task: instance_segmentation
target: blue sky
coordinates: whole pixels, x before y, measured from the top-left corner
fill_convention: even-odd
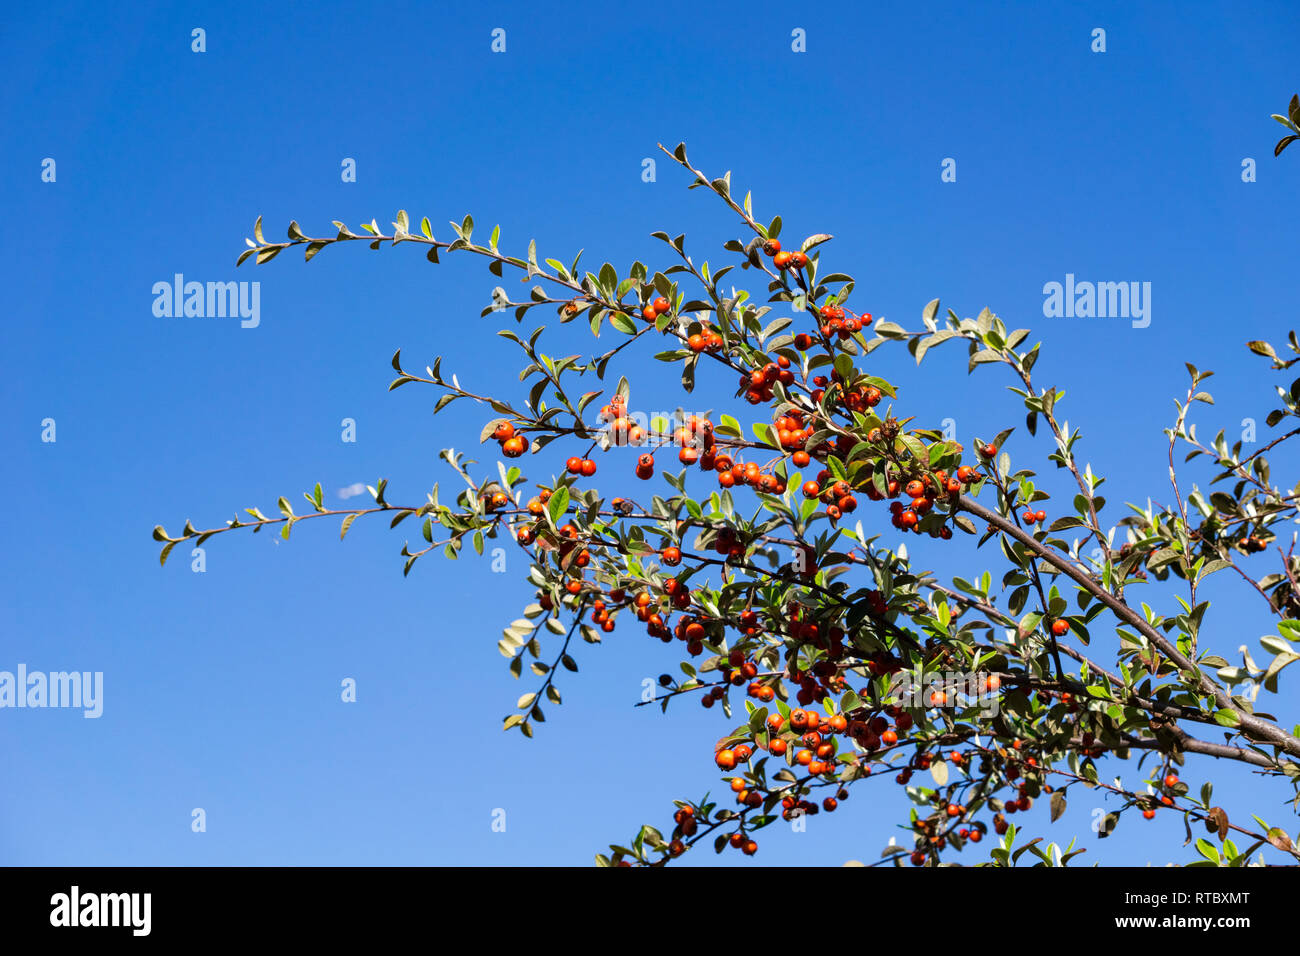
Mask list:
[[[671,800],[717,789],[710,744],[730,726],[715,710],[634,708],[644,678],[675,668],[673,652],[627,627],[578,655],[580,668],[532,741],[499,730],[518,693],[495,643],[530,595],[517,553],[503,576],[479,560],[425,560],[404,580],[398,553],[407,530],[359,520],[342,545],[333,521],[300,526],[287,544],[266,533],[210,540],[204,574],[192,573],[180,549],[161,570],[151,527],[216,526],[247,506],[270,510],[320,481],[338,508],[337,489],[387,476],[392,500],[420,501],[434,480],[449,481],[439,448],[473,448],[489,412],[458,404],[434,420],[432,390],[386,391],[396,347],[418,369],[439,354],[465,385],[518,397],[515,353],[479,313],[497,280],[477,261],[430,266],[417,249],[329,248],[308,265],[289,253],[265,267],[233,266],[257,215],[276,238],[292,218],[312,235],[408,211],[439,225],[468,213],[519,254],[534,236],[544,257],[669,264],[651,231],[686,232],[695,253],[718,264],[737,225],[665,159],[653,184],[640,175],[657,142],[687,141],[693,163],[752,192],[759,219],[781,213],[788,234],[834,233],[822,262],[858,277],[854,306],[912,326],[931,297],[967,316],[987,306],[1044,342],[1037,375],[1068,390],[1061,411],[1086,434],[1080,453],[1110,479],[1111,521],[1124,501],[1167,496],[1162,438],[1189,361],[1218,371],[1203,430],[1264,418],[1273,384],[1241,343],[1285,334],[1293,310],[1300,154],[1271,155],[1281,129],[1269,119],[1295,93],[1295,5],[774,4],[735,8],[663,3],[622,15],[606,4],[390,5],[323,3],[278,6],[49,4],[10,12],[0,42],[9,69],[0,100],[9,145],[0,155],[8,220],[0,264],[10,304],[0,352],[1,431],[10,487],[0,565],[0,669],[104,671],[106,708],[98,721],[71,711],[0,711],[8,784],[0,795],[0,860],[20,864],[583,864],[644,822],[665,825]],[[869,359],[923,419],[954,417],[964,440],[1024,420],[995,372],[966,378],[964,354],[936,352],[920,372],[900,349]],[[843,809],[797,835],[778,825],[761,837],[760,862],[832,864],[875,857],[906,812],[900,793],[861,786]],[[1152,321],[1044,319],[1042,286],[1065,278],[1152,282]],[[260,280],[262,322],[154,317],[152,286],[178,273],[200,281]],[[1050,836],[1086,835],[1090,862],[1139,864],[1187,858],[1176,819],[1099,842],[1087,832],[1093,798],[1080,794]],[[1202,764],[1184,778],[1215,774],[1228,813],[1285,819],[1284,793]],[[1248,596],[1226,589],[1209,619],[1225,657],[1270,628]],[[942,570],[973,575],[985,557],[964,544],[924,558]],[[673,370],[641,365],[648,405],[672,397]],[[597,347],[572,326],[542,339],[557,355]],[[1019,431],[1009,449],[1020,463],[1047,452]],[[602,468],[606,481],[632,483],[628,463]],[[358,703],[339,702],[342,678],[357,679]],[[207,833],[190,832],[192,808],[207,811]],[[550,456],[527,464],[539,481],[555,466]],[[939,181],[944,158],[957,160],[957,182]],[[192,28],[206,29],[206,53],[191,52]],[[340,181],[343,158],[356,159],[357,182]],[[357,421],[357,442],[340,441],[342,419]],[[1089,50],[1095,27],[1106,29],[1106,53]],[[791,52],[793,29],[806,30],[807,53]],[[506,29],[506,53],[489,51],[496,27]],[[1241,181],[1244,158],[1258,162],[1257,182]],[[41,182],[44,158],[57,161],[56,182]],[[57,442],[40,441],[45,418],[56,420]]]

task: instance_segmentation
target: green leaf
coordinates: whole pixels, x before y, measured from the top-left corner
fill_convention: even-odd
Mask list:
[[[568,486],[560,486],[553,493],[547,505],[549,514],[553,524],[559,525],[567,510],[570,498]]]
[[[622,312],[609,312],[609,322],[616,329],[629,335],[634,335],[637,331],[636,326],[629,316]]]

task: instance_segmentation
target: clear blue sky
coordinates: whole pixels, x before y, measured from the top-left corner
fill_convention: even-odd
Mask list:
[[[484,391],[517,391],[515,354],[479,311],[497,281],[478,261],[430,266],[417,249],[330,248],[308,265],[289,253],[265,267],[233,266],[258,213],[276,238],[293,218],[308,232],[329,233],[331,219],[388,224],[400,207],[440,225],[469,213],[517,253],[535,236],[543,256],[668,264],[652,230],[686,231],[698,255],[719,262],[734,223],[666,161],[646,184],[640,166],[658,142],[687,141],[693,162],[752,191],[759,218],[783,214],[788,234],[835,233],[822,261],[858,276],[856,307],[912,325],[933,296],[967,316],[986,305],[1045,343],[1037,374],[1068,389],[1061,411],[1087,435],[1079,452],[1109,479],[1112,522],[1124,501],[1167,496],[1161,433],[1185,384],[1184,359],[1217,370],[1218,405],[1199,411],[1206,431],[1267,412],[1272,384],[1240,345],[1251,337],[1283,337],[1294,314],[1300,153],[1271,156],[1282,129],[1269,119],[1298,90],[1295,4],[849,4],[717,6],[665,3],[621,14],[611,4],[281,5],[47,4],[11,9],[3,28],[3,280],[8,302],[0,361],[7,499],[0,564],[0,669],[104,671],[105,711],[97,721],[71,711],[0,711],[0,861],[27,864],[581,864],[643,823],[666,824],[671,800],[716,788],[710,744],[730,726],[717,711],[634,709],[644,679],[675,668],[676,653],[628,627],[577,655],[581,669],[531,742],[499,728],[520,692],[495,644],[529,594],[516,552],[509,575],[490,574],[486,561],[425,559],[403,580],[398,552],[409,528],[359,521],[342,545],[334,521],[300,526],[287,544],[266,533],[212,539],[202,575],[179,548],[161,570],[151,527],[217,526],[243,508],[296,499],[319,479],[328,492],[387,475],[391,500],[416,500],[447,472],[437,449],[474,447],[487,414],[459,404],[434,420],[432,389],[385,392],[396,347],[418,369],[435,357]],[[901,349],[871,359],[923,419],[955,418],[963,440],[1024,419],[996,372],[966,378],[963,354],[936,352],[919,375]],[[795,835],[779,824],[762,836],[759,862],[831,864],[875,857],[906,810],[894,786],[859,787],[841,812]],[[1043,318],[1042,285],[1065,278],[1152,282],[1152,324]],[[152,286],[178,273],[199,281],[260,280],[262,323],[154,317]],[[1183,858],[1179,821],[1125,822],[1120,838],[1097,842],[1087,830],[1092,798],[1079,794],[1052,837],[1086,836],[1090,861],[1139,864]],[[1226,657],[1270,628],[1245,595],[1226,593],[1209,626]],[[1219,789],[1229,813],[1287,819],[1282,793],[1228,771]],[[969,576],[984,559],[966,543],[925,560]],[[572,328],[544,341],[559,355],[596,346]],[[1046,451],[1020,431],[1010,449],[1020,463]],[[358,680],[359,702],[339,702],[342,678]],[[358,442],[340,442],[341,419],[357,420]],[[190,832],[192,808],[206,809],[207,833]],[[356,158],[357,183],[340,182],[343,158]],[[508,31],[505,54],[489,51],[494,27]],[[192,28],[206,29],[207,52],[190,52]],[[807,53],[790,51],[792,29],[807,30]],[[939,181],[944,158],[957,160],[957,183]],[[1241,182],[1244,157],[1258,161],[1258,182]],[[1106,53],[1090,52],[1093,28],[1106,29]],[[40,442],[44,418],[57,421],[57,443]],[[1266,708],[1295,720],[1295,696]],[[57,182],[41,182],[43,158],[57,160]],[[527,464],[536,479],[550,477],[551,458]],[[493,809],[507,811],[506,833],[491,831]],[[628,462],[604,476],[632,484]]]

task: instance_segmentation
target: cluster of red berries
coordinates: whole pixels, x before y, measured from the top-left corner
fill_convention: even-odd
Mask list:
[[[648,322],[654,323],[660,315],[670,314],[672,306],[666,297],[660,296],[645,305],[642,312],[642,317]]]
[[[797,683],[796,702],[803,707],[827,695],[841,693],[847,687],[839,671],[839,663],[845,655],[844,639],[846,634],[839,625],[825,626],[815,621],[812,610],[793,603],[787,607],[786,633],[792,638],[785,653],[786,665],[791,681]],[[821,658],[807,669],[801,668],[799,658],[808,648],[821,652]]]
[[[615,627],[615,622],[604,600],[597,599],[592,602],[591,606],[593,623],[601,627],[602,631],[608,633],[613,631]]]
[[[642,591],[629,601],[625,588],[615,587],[591,600],[592,621],[607,633],[615,629],[614,611],[622,607],[630,608],[637,618],[647,624],[647,630],[654,636],[670,641],[672,636],[658,610],[658,602],[647,591]],[[565,583],[565,591],[576,599],[583,591],[582,569],[589,563],[589,553],[585,549],[575,555],[570,567],[571,578]],[[689,607],[691,600],[690,590],[675,579],[669,578],[665,585],[665,590],[674,606],[680,608]],[[553,602],[548,593],[542,590],[536,599],[545,610],[553,609]],[[571,544],[562,540],[560,550],[561,562]],[[573,525],[565,525],[561,530],[562,537],[569,538]],[[702,626],[698,637],[704,637]]]
[[[856,719],[850,722],[849,733],[865,750],[872,752],[882,747],[889,748],[897,745],[899,741],[914,725],[910,714],[897,705],[888,705],[882,712],[864,719]],[[910,771],[903,770],[907,777],[897,781],[904,784],[910,777]],[[924,758],[928,761],[929,754],[921,754],[918,759]]]
[[[732,792],[736,794],[736,802],[742,806],[755,807],[761,806],[763,802],[763,793],[756,789],[751,789],[743,777],[733,777],[730,784]]]
[[[1173,806],[1175,802],[1173,790],[1179,783],[1181,779],[1170,771],[1162,780],[1164,792],[1159,799],[1160,804],[1164,806]],[[1152,806],[1143,810],[1143,817],[1149,820],[1155,818],[1156,812]]]
[[[686,837],[693,836],[697,831],[698,827],[693,807],[687,805],[679,808],[674,814],[673,820],[677,826],[677,833]]]
[[[742,831],[735,831],[728,837],[728,845],[733,848],[740,849],[746,856],[752,856],[757,852],[758,844],[752,838],[748,838]]]
[[[761,466],[754,462],[734,462],[729,455],[718,455],[714,461],[714,468],[717,472],[719,486],[726,489],[749,486],[760,492],[779,495],[784,493],[787,487],[786,481],[776,474],[764,472]]]
[[[677,459],[686,466],[698,465],[702,470],[716,472],[719,486],[725,488],[748,485],[761,492],[778,495],[784,493],[786,486],[785,480],[754,462],[738,462],[725,452],[720,453],[716,442],[713,423],[709,419],[692,415],[673,433],[672,443],[680,448]],[[786,448],[798,448],[812,432],[804,426],[802,413],[793,412],[777,419],[776,426],[779,442]],[[637,476],[644,478],[653,476],[653,455],[645,454],[638,459]],[[795,451],[795,464],[811,460],[806,452]]]
[[[780,270],[789,269],[795,271],[801,270],[807,265],[808,259],[807,255],[801,251],[783,251],[779,240],[769,239],[762,244],[763,252],[773,260],[773,264]]]
[[[538,495],[530,499],[525,506],[528,513],[535,518],[539,518],[544,514],[546,505],[552,494],[551,489],[541,489]],[[529,546],[536,540],[536,536],[540,526],[540,522],[536,522],[532,525],[528,525],[517,528],[516,533],[516,539],[521,546]]]
[[[598,416],[600,421],[609,424],[609,433],[611,444],[618,446],[639,446],[645,443],[647,436],[644,428],[627,418],[626,399],[622,394],[615,393],[611,398],[609,403],[601,408]]]
[[[691,334],[687,337],[687,344],[691,351],[698,353],[708,351],[715,351],[723,346],[724,342],[723,337],[717,331],[704,327],[700,332]]]
[[[828,304],[821,307],[819,314],[822,320],[820,331],[823,337],[828,339],[837,335],[842,341],[850,338],[853,334],[861,331],[865,326],[869,326],[872,318],[869,313],[859,316],[848,314],[838,305]],[[808,340],[812,337],[804,335]],[[796,341],[796,348],[800,347]],[[807,350],[806,346],[800,350]]]
[[[814,431],[812,424],[807,421],[804,413],[796,408],[775,416],[773,427],[776,432],[778,445],[784,450],[792,453],[793,463],[798,467],[803,467],[810,463],[811,459],[804,446]]]
[[[748,660],[744,650],[738,648],[731,650],[726,660],[720,667],[721,682],[713,686],[701,699],[702,706],[709,708],[725,696],[727,685],[741,686],[750,680],[747,695],[768,703],[775,698],[775,690],[771,687],[754,681],[758,674],[758,662]],[[684,616],[678,623],[674,632],[677,637],[687,643],[687,652],[692,656],[697,656],[703,652],[703,641],[707,634],[706,626],[698,617]],[[746,610],[740,614],[740,627],[745,637],[752,637],[761,632],[756,612]]]
[[[699,656],[703,651],[703,642],[708,634],[705,624],[695,617],[691,616],[683,616],[677,623],[672,633],[678,639],[687,643],[687,653],[691,656]],[[713,696],[706,695],[705,699],[711,702],[704,706],[712,706],[712,699],[719,699],[725,695],[725,688],[721,686],[715,686]]]
[[[851,494],[852,489],[847,481],[839,480],[823,488],[821,483],[826,481],[832,476],[828,470],[823,469],[818,475],[817,480],[807,480],[802,486],[801,491],[806,498],[820,500],[826,504],[826,514],[833,520],[837,520],[844,514],[854,511],[857,506],[857,498]]]
[[[865,485],[864,492],[873,502],[896,497],[902,492],[910,501],[910,505],[894,499],[890,504],[891,524],[901,530],[919,532],[921,519],[932,510],[936,501],[941,495],[956,496],[965,486],[980,480],[982,476],[970,466],[960,466],[956,475],[950,478],[945,470],[940,470],[932,477],[928,474],[908,481],[905,486],[897,479],[887,480],[885,492],[881,492],[874,482]],[[805,497],[820,500],[826,504],[826,513],[833,521],[856,509],[857,501],[848,482],[842,479],[826,484],[832,476],[830,471],[822,469],[814,480],[805,481],[801,489]],[[946,524],[932,533],[937,537],[946,540],[952,538],[952,531]]]
[[[850,721],[842,714],[836,714],[829,717],[823,717],[814,711],[797,708],[790,712],[788,721],[779,714],[769,716],[767,726],[770,733],[775,734],[788,729],[802,746],[794,755],[795,762],[808,770],[811,775],[818,776],[835,771],[836,765],[835,756],[839,748],[834,736],[850,733]]]
[[[597,472],[597,465],[593,460],[583,458],[576,456],[571,456],[566,463],[566,470],[571,474],[586,477],[591,477]]]
[[[854,388],[844,388],[839,371],[832,370],[830,377],[819,375],[812,378],[813,390],[810,395],[814,402],[822,403],[828,389],[834,389],[835,400],[834,404],[849,411],[864,412],[878,405],[883,398],[883,394],[879,388],[869,385],[864,385]],[[878,442],[882,433],[877,430],[874,438],[869,435],[869,441]]]
[[[744,650],[737,648],[730,651],[726,660],[719,669],[724,687],[728,684],[738,687],[747,685],[746,695],[763,703],[768,703],[775,699],[776,691],[772,686],[756,680],[759,673],[758,661],[748,659]],[[712,705],[712,693],[704,698],[706,708]],[[719,698],[725,694],[721,687],[714,688]]]
[[[940,820],[933,818],[922,818],[914,821],[913,828],[920,842],[936,853],[946,848],[948,842],[946,834],[940,831]],[[956,831],[960,838],[975,843],[981,842],[983,835],[983,829],[963,827]],[[914,866],[924,866],[930,855],[923,846],[919,846],[908,856]],[[944,809],[944,814],[950,821],[959,818],[965,813],[965,808],[958,804],[949,804]]]
[[[500,443],[502,453],[505,457],[512,458],[520,457],[528,450],[529,444],[526,438],[522,434],[517,434],[513,424],[507,421],[501,421],[496,426],[491,436]]]
[[[816,815],[821,808],[828,812],[832,812],[838,808],[839,803],[848,798],[848,791],[842,788],[837,791],[836,795],[824,798],[820,805],[815,801],[804,798],[800,799],[792,796],[784,797],[781,802],[783,819],[792,820],[799,816],[809,816]]]
[[[674,636],[660,612],[660,601],[655,599],[648,591],[642,591],[629,601],[626,590],[616,586],[592,601],[590,607],[593,614],[593,621],[601,626],[606,632],[614,630],[614,621],[610,610],[623,606],[630,608],[639,621],[646,623],[648,634],[669,643]],[[684,618],[679,621],[675,632],[677,637],[688,642],[688,651],[692,645],[699,649],[692,651],[693,656],[702,652],[702,641],[706,634],[704,625],[693,619]],[[664,585],[664,591],[673,607],[682,610],[689,607],[692,599],[689,588],[674,578],[668,578]]]
[[[747,744],[742,743],[731,748],[725,748],[715,752],[715,762],[719,768],[725,771],[734,770],[738,764],[746,762],[753,755],[753,749]]]
[[[681,838],[693,836],[699,830],[694,808],[689,805],[683,805],[675,812],[673,818],[676,825],[668,848],[669,856],[679,857],[686,847]],[[741,829],[729,835],[726,843],[734,848],[739,849],[746,855],[754,855],[758,848],[757,843],[746,835]],[[733,791],[737,789],[737,781],[732,781]],[[746,799],[740,802],[751,805],[747,794]],[[738,778],[740,785],[740,789],[744,789],[744,782]],[[763,801],[759,795],[758,805]]]
[[[982,480],[983,476],[973,467],[965,465],[958,467],[955,474],[951,476],[943,469],[936,471],[933,480],[927,475],[909,481],[902,491],[912,500],[906,505],[896,501],[890,504],[892,526],[904,530],[920,531],[919,525],[923,517],[932,510],[935,501],[942,494],[955,498],[966,487]],[[937,531],[938,537],[946,540],[952,537],[951,527],[945,525]],[[895,483],[891,481],[889,489],[892,495]]]
[[[757,405],[771,401],[774,395],[774,387],[778,383],[788,387],[796,380],[789,358],[779,355],[775,362],[770,362],[761,367],[741,376],[739,380],[739,387],[744,397],[750,404]]]
[[[690,467],[703,459],[705,469],[712,467],[716,454],[716,442],[713,423],[709,419],[691,415],[673,432],[672,443],[680,448],[678,456],[680,462]]]

